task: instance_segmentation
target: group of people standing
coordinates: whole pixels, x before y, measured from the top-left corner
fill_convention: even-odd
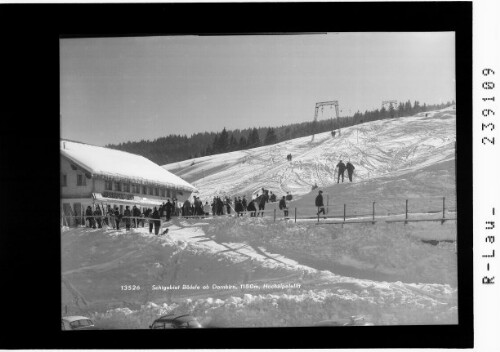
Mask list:
[[[149,224],[149,232],[152,233],[154,229],[156,235],[158,235],[161,224],[161,219],[170,220],[173,215],[178,215],[175,198],[172,202],[168,199],[166,203],[162,203],[159,207],[141,209],[135,205],[131,208],[127,205],[122,214],[117,206],[113,208],[109,204],[104,212],[98,203],[93,211],[89,205],[85,212],[85,223],[87,227],[96,228],[102,228],[103,225],[109,226],[115,229],[119,230],[123,221],[127,231],[131,228],[145,227],[146,220]]]
[[[349,181],[352,182],[352,178],[355,167],[349,160],[346,165],[344,164],[341,159],[337,165],[336,164],[336,169],[338,169],[338,173],[337,182],[338,184],[340,180],[340,178],[342,178],[342,182],[344,182],[344,173],[347,169]]]

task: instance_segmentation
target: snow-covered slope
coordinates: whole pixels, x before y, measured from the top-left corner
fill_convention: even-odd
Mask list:
[[[326,319],[345,319],[351,316],[363,316],[375,325],[406,324],[453,324],[457,322],[456,256],[454,244],[444,242],[434,247],[408,235],[413,229],[403,225],[366,225],[349,228],[309,226],[282,222],[273,223],[269,218],[224,218],[200,220],[175,219],[166,235],[160,237],[149,234],[146,228],[118,231],[111,229],[62,229],[62,274],[63,310],[68,307],[70,313],[89,315],[103,328],[146,328],[158,315],[172,312],[193,314],[206,326],[295,326],[312,325]],[[131,291],[120,289],[124,285],[137,285],[140,289]],[[441,232],[441,225],[434,225],[433,231]]]
[[[337,182],[333,171],[339,160],[350,161],[356,166],[354,183],[370,182],[385,176],[404,180],[404,174],[418,173],[422,170],[447,162],[449,172],[454,174],[456,126],[454,106],[438,111],[423,113],[410,117],[389,119],[365,123],[343,129],[340,136],[333,137],[327,132],[316,135],[314,140],[309,136],[286,141],[278,144],[247,150],[215,155],[164,165],[163,167],[193,184],[199,189],[201,198],[207,201],[216,195],[248,196],[264,187],[280,196],[289,191],[295,196],[300,197],[311,192],[311,187],[315,184],[323,188],[331,187]],[[285,156],[292,153],[292,162],[288,162]],[[410,192],[409,196],[421,196],[417,189],[415,194]],[[437,181],[429,177],[429,182]]]
[[[206,326],[228,327],[313,325],[323,320],[340,320],[361,315],[376,325],[407,324],[454,324],[458,323],[457,286],[456,222],[373,223],[339,226],[304,218],[296,222],[272,218],[274,204],[268,203],[265,217],[208,217],[204,219],[173,218],[167,235],[153,236],[144,228],[125,230],[75,228],[62,230],[62,275],[63,311],[68,307],[70,313],[89,314],[102,328],[146,328],[159,315],[171,312],[193,314]],[[410,212],[442,210],[442,196],[447,198],[446,217],[454,210],[455,178],[455,110],[450,109],[404,118],[372,122],[344,129],[341,136],[333,138],[328,133],[292,140],[271,146],[190,160],[164,166],[197,186],[204,201],[215,195],[250,195],[264,186],[280,196],[289,190],[295,195],[290,207],[297,207],[303,216],[315,213],[312,185],[316,182],[329,198],[327,215],[331,218],[343,210],[346,202],[349,215],[362,216],[371,210],[375,199],[377,216],[382,212],[403,215],[406,198],[410,200]],[[333,173],[337,161],[350,159],[356,167],[354,183],[336,184]],[[122,290],[122,285],[138,285],[141,289],[133,291]],[[294,157],[291,163],[285,159],[289,152]]]

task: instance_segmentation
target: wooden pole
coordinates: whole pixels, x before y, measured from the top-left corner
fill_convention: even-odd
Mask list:
[[[408,199],[406,199],[405,212],[405,223],[403,224],[407,224],[408,216]]]
[[[372,205],[373,213],[372,224],[376,223],[375,222],[375,203],[374,201]]]
[[[443,217],[441,223],[442,224],[444,224],[445,220],[445,197],[443,197],[443,211],[442,215],[443,213]]]
[[[276,222],[276,208],[274,208],[274,222]]]
[[[329,208],[329,194],[327,194],[327,202],[326,211],[328,214]]]
[[[346,220],[346,205],[344,202],[344,223]]]
[[[445,217],[445,197],[443,197],[443,220]]]
[[[319,208],[318,206],[317,216],[317,220],[319,223]]]
[[[297,209],[295,206],[295,222],[296,224],[297,216]]]

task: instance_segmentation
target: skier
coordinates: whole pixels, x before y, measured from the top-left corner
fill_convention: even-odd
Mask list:
[[[188,216],[190,215],[190,211],[191,205],[188,199],[186,199],[183,205],[182,211],[182,215],[184,216]]]
[[[97,222],[98,228],[102,228],[102,213],[100,208],[99,205],[97,205],[93,215],[94,215],[95,218]]]
[[[114,213],[115,217],[114,215],[116,225],[116,229],[119,230],[119,227],[121,219],[121,215],[118,209],[118,207],[115,207],[115,211]]]
[[[242,201],[243,211],[246,212],[247,210],[247,202],[246,197],[244,194]]]
[[[351,162],[349,160],[347,164],[346,163],[346,168],[348,172],[349,181],[352,182],[352,180],[353,172],[355,168]]]
[[[276,196],[276,194],[273,194],[271,191],[270,194],[270,202],[274,202],[273,203],[277,201]]]
[[[141,214],[140,210],[134,205],[132,209],[132,216],[134,217],[133,222],[135,228],[138,228],[139,222],[139,218]]]
[[[256,215],[256,209],[254,200],[251,200],[248,205],[247,208],[248,211],[250,211],[250,215],[251,217],[255,217]]]
[[[167,203],[165,204],[166,216],[166,221],[170,221],[171,217],[172,209],[173,206],[169,199],[167,199]]]
[[[285,196],[283,196],[279,203],[279,209],[284,211],[284,217],[287,217],[288,215],[288,208],[286,206],[286,201]]]
[[[323,198],[322,193],[324,193],[320,190],[315,200],[315,204],[318,209],[317,215],[320,215],[318,214],[323,213],[323,215],[327,215],[325,214],[325,210],[323,202]]]
[[[342,161],[341,159],[335,168],[338,168],[338,178],[337,183],[339,183],[340,179],[341,176],[342,178],[342,182],[344,182],[344,174],[346,166]]]
[[[131,221],[130,216],[131,218],[131,212],[128,205],[126,208],[124,212],[125,222],[127,232],[129,230],[130,230]]]
[[[95,228],[96,228],[94,220],[93,213],[91,206],[88,206],[86,210],[86,221],[87,219],[89,223],[88,227]]]
[[[161,223],[160,216],[160,214],[156,207],[155,207],[153,212],[152,215],[153,222],[152,220],[152,225],[154,225],[155,233],[155,235],[158,235]],[[151,224],[150,227],[151,229]]]
[[[238,217],[244,215],[242,214],[243,210],[243,207],[241,197],[236,198],[235,196],[235,210],[237,214]]]

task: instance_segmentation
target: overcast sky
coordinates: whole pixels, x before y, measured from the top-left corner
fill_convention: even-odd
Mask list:
[[[129,141],[150,140],[170,134],[192,134],[198,132],[265,126],[273,126],[313,120],[315,103],[320,101],[339,100],[341,115],[352,115],[355,111],[380,108],[382,100],[415,101],[436,103],[455,99],[455,35],[451,32],[437,33],[335,33],[307,35],[231,36],[188,36],[120,38],[64,39],[60,40],[61,137],[99,145]],[[325,108],[319,119],[332,117],[333,111]]]

